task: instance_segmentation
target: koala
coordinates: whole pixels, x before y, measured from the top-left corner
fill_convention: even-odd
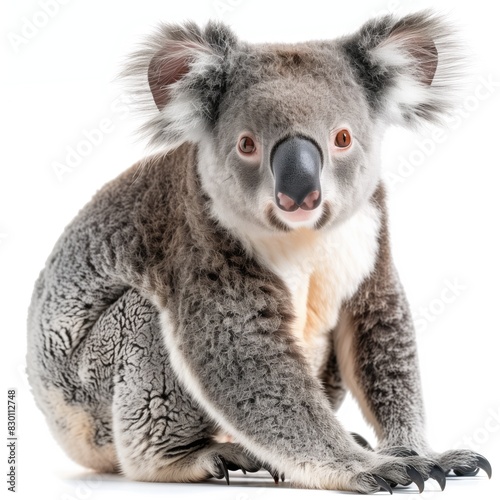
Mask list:
[[[229,471],[269,471],[277,483],[286,476],[297,487],[345,490],[372,493],[414,483],[421,492],[430,477],[444,489],[447,474],[474,475],[481,469],[491,476],[491,464],[482,456],[470,450],[434,451],[426,440],[415,334],[408,303],[391,256],[386,196],[380,173],[380,143],[384,130],[393,123],[409,127],[440,120],[450,108],[460,59],[459,44],[447,22],[429,11],[398,18],[387,16],[368,21],[357,33],[331,40],[289,44],[252,44],[242,41],[223,23],[162,25],[131,58],[124,72],[138,110],[146,117],[142,132],[157,149],[99,190],[62,233],[37,280],[28,314],[28,374],[34,396],[60,446],[79,464],[103,472],[118,471],[134,481],[195,482],[213,477],[229,481]],[[341,425],[335,415],[349,389],[379,439],[376,449]]]

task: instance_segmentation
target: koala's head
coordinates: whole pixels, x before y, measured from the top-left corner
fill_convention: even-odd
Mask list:
[[[198,145],[198,169],[203,188],[212,200],[215,216],[228,227],[268,231],[290,231],[303,226],[319,230],[346,218],[371,196],[379,181],[379,148],[385,128],[393,122],[410,126],[422,121],[436,121],[447,110],[458,55],[449,28],[437,17],[428,13],[419,13],[397,20],[390,16],[370,21],[355,34],[334,40],[289,44],[251,44],[240,41],[226,25],[212,22],[202,29],[193,24],[162,26],[159,31],[132,60],[127,74],[138,78],[143,87],[137,95],[154,104],[154,110],[144,129],[152,143],[171,150],[188,140]]]

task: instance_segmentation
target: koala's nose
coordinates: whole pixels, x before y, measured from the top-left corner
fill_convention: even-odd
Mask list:
[[[275,181],[275,198],[277,206],[283,210],[289,212],[296,211],[299,207],[304,210],[312,210],[318,207],[321,202],[321,190],[320,177],[322,165],[322,155],[317,145],[310,139],[300,136],[293,136],[285,139],[277,144],[273,149],[271,155],[271,167]]]

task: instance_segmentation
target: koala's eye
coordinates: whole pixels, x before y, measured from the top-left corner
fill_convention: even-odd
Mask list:
[[[251,137],[247,136],[244,136],[240,138],[238,145],[239,152],[245,155],[249,155],[255,152],[256,150],[256,146],[254,141]]]
[[[334,141],[334,145],[339,148],[346,148],[350,146],[352,141],[350,133],[347,129],[341,129],[336,133]]]

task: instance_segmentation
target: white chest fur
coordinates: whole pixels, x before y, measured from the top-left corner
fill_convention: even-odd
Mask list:
[[[274,272],[285,282],[291,293],[295,318],[293,332],[311,364],[314,373],[318,375],[327,355],[329,339],[328,333],[336,326],[342,302],[352,296],[364,279],[373,270],[378,246],[377,241],[380,223],[380,214],[376,208],[368,204],[341,225],[331,230],[314,231],[309,229],[299,229],[279,236],[252,238],[251,243],[254,253],[264,265]]]

